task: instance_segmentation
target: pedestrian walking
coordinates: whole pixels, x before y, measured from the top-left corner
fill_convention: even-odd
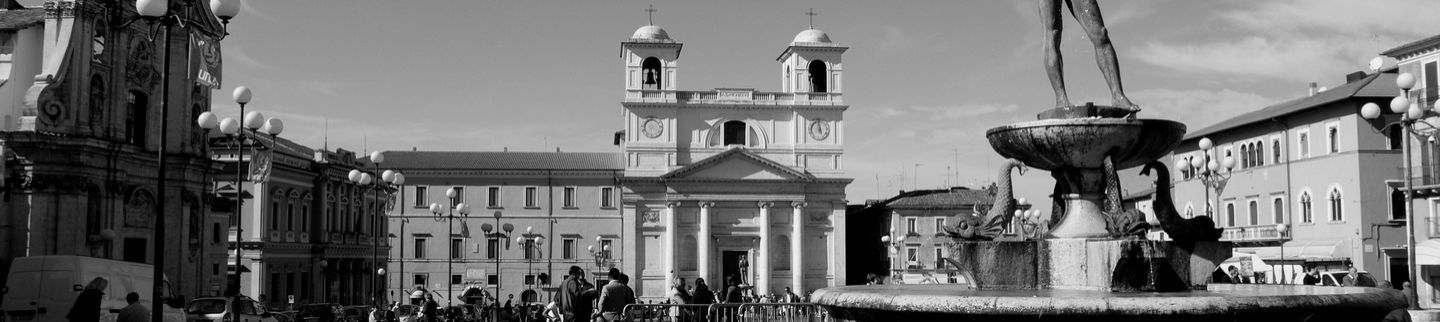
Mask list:
[[[71,309],[66,316],[69,321],[80,322],[92,322],[99,321],[101,300],[103,299],[104,291],[108,286],[108,280],[100,277],[93,278],[77,297]]]
[[[672,283],[672,287],[670,291],[669,298],[671,304],[683,305],[692,303],[692,296],[686,289],[686,283],[685,279],[681,277],[676,277]],[[669,314],[674,321],[688,321],[689,319],[684,317],[689,315],[687,314],[682,314],[682,311],[680,307],[676,306],[677,307],[671,307]]]

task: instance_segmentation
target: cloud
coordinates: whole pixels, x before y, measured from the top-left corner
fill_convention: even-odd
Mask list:
[[[1440,29],[1440,19],[1434,19],[1440,12],[1430,1],[1278,0],[1274,1],[1232,1],[1218,4],[1232,8],[1215,11],[1203,25],[1180,35],[1185,40],[1152,40],[1136,47],[1127,54],[1149,64],[1201,76],[1221,78],[1229,82],[1261,81],[1271,79],[1304,82],[1337,78],[1344,73],[1365,68],[1366,62],[1384,50],[1399,44],[1429,36],[1431,31]],[[1207,37],[1215,39],[1195,41]]]
[[[236,62],[243,66],[266,70],[273,68],[269,65],[260,61],[247,54],[243,46],[236,44],[235,45],[227,46],[223,50],[224,55],[228,57],[226,60]],[[222,46],[225,46],[225,42],[222,41]]]
[[[1130,97],[1142,107],[1142,117],[1176,120],[1185,123],[1188,128],[1193,130],[1214,124],[1230,117],[1263,108],[1282,100],[1253,93],[1240,92],[1228,89],[1215,90],[1193,89],[1146,89],[1128,93]]]

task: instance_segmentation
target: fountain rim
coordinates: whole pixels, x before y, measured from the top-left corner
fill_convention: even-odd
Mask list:
[[[1047,119],[1012,123],[995,127],[990,129],[986,133],[987,137],[999,132],[1039,127],[1059,126],[1070,127],[1111,126],[1143,126],[1147,124],[1170,124],[1182,129],[1187,127],[1181,122],[1165,119],[1134,119],[1112,118],[1073,118],[1071,119]]]
[[[1121,314],[1150,315],[1208,315],[1265,312],[1278,309],[1376,309],[1403,306],[1405,299],[1399,291],[1370,287],[1342,287],[1358,291],[1349,293],[1311,294],[1306,293],[1249,295],[1230,293],[1221,294],[1188,292],[1166,293],[1134,292],[1135,296],[1086,297],[965,295],[961,294],[894,294],[886,292],[866,292],[865,288],[876,290],[904,290],[918,285],[882,285],[859,285],[827,288],[814,291],[813,302],[822,306],[847,310],[881,310],[885,311],[986,316],[1033,315],[1041,313],[1048,315],[1084,315],[1099,316]],[[1268,287],[1279,288],[1288,287],[1333,289],[1337,286],[1266,285],[1245,285],[1245,288]],[[943,302],[948,311],[936,311],[936,302]],[[926,285],[921,288],[944,287],[950,285]],[[1100,294],[1109,291],[1079,291]],[[961,290],[974,291],[965,287],[957,287]],[[1335,303],[1347,303],[1337,307]]]

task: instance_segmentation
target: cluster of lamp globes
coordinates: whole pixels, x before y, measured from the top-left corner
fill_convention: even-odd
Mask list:
[[[1406,120],[1417,120],[1424,116],[1425,112],[1417,103],[1409,101],[1408,93],[1415,85],[1416,81],[1415,77],[1409,73],[1402,73],[1397,76],[1395,81],[1397,86],[1407,93],[1404,95],[1397,96],[1389,103],[1389,110],[1393,113],[1402,114]],[[1371,102],[1363,105],[1361,109],[1361,116],[1366,119],[1372,120],[1378,118],[1382,112],[1378,104]]]
[[[597,254],[597,246],[593,245],[589,245],[591,246],[587,246],[587,250],[592,254]],[[611,249],[611,245],[605,245],[600,248],[602,252],[608,253]],[[603,239],[601,236],[596,236],[595,240],[597,245],[599,245],[602,243]]]
[[[141,16],[152,17],[160,17],[165,15],[169,12],[170,5],[168,0],[136,0],[136,7],[137,11]],[[241,6],[240,0],[211,0],[209,3],[211,9],[215,16],[225,21],[227,21],[237,15]]]
[[[1206,174],[1213,173],[1219,173],[1222,168],[1227,171],[1231,170],[1235,165],[1235,159],[1231,156],[1226,156],[1222,159],[1217,161],[1209,156],[1209,151],[1214,148],[1214,144],[1212,140],[1207,137],[1200,140],[1197,144],[1202,151],[1203,158],[1195,158],[1188,162],[1183,160],[1176,161],[1175,168],[1185,173],[1189,169],[1197,169],[1202,173]]]
[[[361,185],[369,185],[374,179],[371,174],[353,168],[348,174],[348,179],[352,182]],[[392,170],[386,170],[381,172],[380,179],[385,183],[389,183],[393,185],[403,185],[405,178],[403,174]],[[384,154],[381,150],[370,153],[370,160],[377,165],[384,162]]]
[[[264,133],[277,137],[284,129],[284,122],[277,118],[267,118],[261,113],[257,111],[248,112],[243,117],[243,121],[230,118],[219,119],[214,113],[208,111],[200,114],[197,118],[197,124],[206,131],[218,130],[227,135],[234,136],[242,135],[241,127],[257,133]],[[250,102],[252,95],[249,87],[241,86],[236,88],[233,95],[234,100],[243,107]]]

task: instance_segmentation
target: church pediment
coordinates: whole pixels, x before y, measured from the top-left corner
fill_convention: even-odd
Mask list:
[[[665,179],[697,179],[720,180],[810,180],[815,178],[810,174],[792,169],[783,165],[749,152],[742,148],[734,148],[727,151],[680,168],[661,176]]]

